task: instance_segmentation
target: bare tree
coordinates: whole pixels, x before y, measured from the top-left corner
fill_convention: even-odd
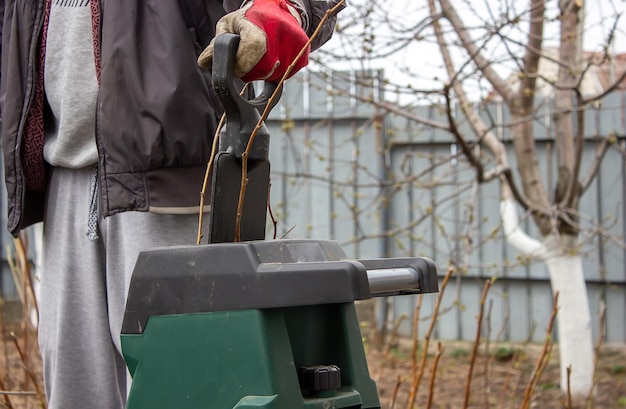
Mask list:
[[[408,2],[404,4],[407,18],[388,12],[399,6],[397,1],[383,7],[379,2],[362,0],[355,5],[354,19],[341,21],[336,42],[342,46],[319,60],[332,56],[345,60],[359,61],[366,68],[371,61],[388,58],[417,42],[437,46],[447,80],[433,79],[429,90],[418,90],[414,87],[397,87],[396,91],[424,100],[428,98],[442,102],[447,112],[447,123],[433,124],[423,118],[417,122],[447,129],[474,170],[476,184],[498,179],[501,189],[500,217],[507,240],[524,256],[546,263],[553,292],[560,293],[558,335],[563,390],[567,387],[568,367],[572,368],[569,384],[575,394],[588,394],[593,386],[593,346],[590,311],[580,249],[580,198],[593,181],[605,152],[616,141],[612,135],[599,136],[595,160],[584,169],[582,160],[586,111],[590,105],[623,85],[626,73],[620,73],[599,89],[588,91],[587,82],[593,71],[611,61],[610,45],[618,31],[619,14],[612,2],[604,46],[594,53],[584,53],[583,46],[585,4],[583,0],[529,0],[524,6],[507,1],[485,1],[479,13],[469,1],[429,0],[427,10]],[[533,124],[540,109],[537,98],[539,94],[553,98],[554,145],[557,161],[556,187],[554,193],[549,191],[540,168]],[[508,126],[513,145],[506,144],[494,131],[494,126],[476,111],[476,102],[486,98],[499,98],[512,114]],[[535,238],[523,230],[518,215],[519,207],[531,216],[540,237]],[[419,68],[406,71],[406,77],[424,85]],[[398,104],[392,107],[379,104],[379,108],[399,114],[407,109]],[[493,161],[476,153],[476,146],[484,147],[491,153]],[[541,67],[549,64],[558,67],[554,76],[548,75]],[[512,169],[507,159],[509,149],[515,157],[519,167]],[[472,132],[461,132],[458,122],[465,120]],[[454,107],[461,109],[463,119],[455,114]],[[416,13],[409,19],[411,6]]]

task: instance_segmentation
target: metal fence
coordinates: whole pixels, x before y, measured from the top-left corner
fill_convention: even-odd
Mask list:
[[[474,187],[475,172],[458,152],[450,133],[433,125],[446,122],[445,113],[439,106],[418,106],[400,114],[384,104],[382,72],[310,73],[293,78],[285,89],[281,102],[270,117],[272,176],[271,204],[278,221],[277,236],[339,240],[351,257],[428,256],[436,261],[442,274],[450,264],[468,265],[467,271],[458,276],[446,292],[443,302],[444,314],[438,322],[435,335],[440,339],[474,339],[480,297],[486,279],[498,276],[488,298],[491,339],[516,341],[538,341],[544,339],[552,305],[552,297],[546,265],[525,261],[504,241],[499,218],[499,187],[496,181]],[[605,341],[626,343],[626,252],[623,246],[626,215],[623,204],[626,194],[624,155],[617,149],[611,149],[606,155],[596,179],[582,198],[580,208],[585,229],[581,241],[595,335],[599,332],[597,315],[602,305],[606,305]],[[626,93],[611,94],[586,113],[587,140],[583,156],[583,170],[587,169],[595,155],[596,143],[594,137],[614,134],[624,148]],[[546,100],[535,121],[541,168],[549,191],[553,191],[556,178],[550,115],[551,101]],[[505,143],[511,142],[506,126],[510,117],[502,104],[494,102],[480,111]],[[405,296],[392,299],[393,321],[406,314],[399,331],[405,335],[411,334],[415,297]],[[422,309],[424,330],[436,297],[426,297]],[[539,238],[530,219],[524,221],[527,231]],[[517,165],[512,153],[508,158],[514,170]],[[461,131],[470,134],[467,126],[461,123]]]
[[[385,104],[382,71],[331,73],[305,72],[288,81],[279,104],[272,112],[267,122],[271,134],[270,157],[272,165],[271,210],[277,221],[276,237],[328,239],[340,241],[350,257],[359,258],[406,256],[427,256],[436,261],[442,274],[449,265],[468,265],[467,271],[457,276],[446,291],[442,306],[444,312],[437,325],[435,336],[440,339],[469,340],[474,338],[480,297],[486,279],[498,276],[489,296],[489,337],[496,340],[537,341],[544,339],[553,299],[545,265],[522,259],[504,240],[499,221],[499,187],[495,182],[474,186],[475,173],[459,153],[450,134],[434,125],[447,122],[444,113],[439,106],[417,106],[400,112]],[[581,238],[592,316],[606,304],[605,341],[626,343],[626,252],[623,246],[626,215],[624,205],[626,190],[624,156],[616,148],[606,154],[597,178],[581,200],[582,223],[588,228]],[[608,95],[599,107],[588,111],[583,169],[587,168],[595,154],[594,136],[615,133],[619,144],[624,144],[626,93]],[[548,189],[553,190],[555,177],[551,132],[550,101],[546,101],[534,125],[539,145],[541,167]],[[390,298],[393,319],[407,315],[399,331],[405,335],[410,335],[416,296]],[[510,137],[507,131],[508,114],[504,106],[494,102],[480,112],[507,144]],[[2,295],[10,296],[14,294],[7,271],[6,248],[10,238],[3,232]],[[435,296],[426,296],[422,308],[424,331],[435,300]],[[530,234],[536,234],[531,221],[527,219],[524,224]],[[6,199],[2,196],[2,218],[6,217]],[[598,334],[599,319],[594,319],[594,333]],[[510,154],[511,167],[516,168],[515,158]],[[461,132],[469,132],[467,127],[461,124]]]

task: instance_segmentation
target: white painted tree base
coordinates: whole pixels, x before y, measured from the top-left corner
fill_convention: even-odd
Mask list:
[[[569,378],[569,390],[573,395],[588,395],[593,387],[594,369],[594,350],[589,302],[582,264],[581,256],[570,250],[576,238],[568,237],[546,236],[542,242],[534,239],[521,230],[515,204],[512,199],[503,199],[501,203],[501,216],[505,234],[509,243],[525,256],[545,262],[548,268],[553,295],[559,293],[557,321],[557,328],[561,376],[560,385],[563,391],[568,391],[568,375],[567,368],[571,366],[571,374]]]
[[[571,365],[570,386],[570,391],[575,394],[587,395],[593,386],[594,360],[594,350],[591,325],[591,318],[586,286],[582,266],[582,258],[579,256],[555,255],[545,261],[548,267],[553,294],[559,292],[557,321],[561,376],[561,390],[567,390],[567,368]]]

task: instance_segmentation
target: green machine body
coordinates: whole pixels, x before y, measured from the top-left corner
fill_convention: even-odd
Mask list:
[[[165,248],[142,252],[139,257],[131,281],[121,335],[123,355],[133,379],[127,405],[128,409],[214,409],[380,408],[376,385],[370,377],[354,302],[376,296],[438,291],[435,263],[426,258],[349,260],[337,242],[312,240],[279,240],[213,244]]]

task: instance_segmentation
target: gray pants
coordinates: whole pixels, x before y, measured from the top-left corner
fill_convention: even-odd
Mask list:
[[[90,169],[74,170],[55,168],[52,173],[44,223],[43,259],[40,304],[39,342],[43,359],[44,381],[50,409],[124,409],[127,393],[127,373],[120,346],[120,332],[129,282],[138,253],[143,250],[155,247],[196,243],[198,215],[158,215],[136,212],[126,212],[98,221],[98,239],[91,241],[86,234],[90,200]]]

